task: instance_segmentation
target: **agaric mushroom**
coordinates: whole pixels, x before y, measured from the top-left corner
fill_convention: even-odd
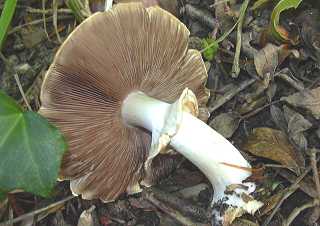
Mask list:
[[[158,7],[145,8],[139,3],[117,4],[112,10],[94,14],[77,27],[62,45],[56,55],[53,63],[46,74],[41,93],[42,106],[39,112],[61,129],[69,144],[69,151],[64,157],[60,176],[61,180],[71,180],[70,186],[73,194],[81,194],[84,199],[100,198],[104,201],[112,201],[124,192],[138,192],[140,188],[139,184],[149,185],[152,180],[152,159],[160,153],[165,154],[172,147],[192,162],[208,177],[214,188],[213,202],[231,205],[233,210],[240,209],[253,213],[258,207],[255,201],[245,201],[240,194],[250,194],[255,188],[254,183],[242,183],[251,173],[251,166],[233,145],[198,118],[199,112],[198,103],[204,113],[208,97],[208,93],[204,85],[207,75],[200,53],[195,50],[188,50],[188,42],[189,32],[185,25],[169,13]],[[225,194],[226,187],[239,184],[233,192]]]

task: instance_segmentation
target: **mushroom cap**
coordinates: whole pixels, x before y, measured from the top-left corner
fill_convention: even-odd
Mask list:
[[[199,52],[195,50],[188,50],[188,42],[189,32],[185,25],[169,13],[158,7],[145,8],[141,3],[129,3],[127,4],[118,4],[111,10],[94,14],[78,26],[69,36],[59,49],[45,77],[40,97],[42,104],[39,113],[46,117],[62,131],[66,138],[69,146],[69,151],[64,155],[60,176],[61,180],[71,180],[71,189],[76,194],[82,194],[83,198],[88,199],[99,198],[105,201],[113,200],[129,188],[135,186],[142,179],[144,172],[143,165],[148,156],[151,140],[151,134],[143,129],[126,126],[121,117],[121,103],[131,91],[139,90],[152,97],[171,103],[177,100],[186,86],[196,94],[200,108],[205,107],[208,97],[208,93],[204,86],[207,76],[205,67]]]

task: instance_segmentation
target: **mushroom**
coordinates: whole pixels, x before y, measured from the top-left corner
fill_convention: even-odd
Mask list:
[[[251,173],[251,166],[231,143],[198,118],[206,119],[208,115],[205,107],[209,94],[205,87],[207,73],[200,53],[195,50],[188,50],[188,42],[189,32],[185,25],[169,13],[158,7],[145,8],[141,3],[118,4],[108,12],[99,12],[88,18],[76,28],[59,49],[44,79],[41,94],[42,105],[39,112],[46,117],[62,131],[69,143],[69,152],[64,156],[60,176],[60,180],[70,180],[70,188],[75,195],[81,194],[84,199],[99,198],[106,202],[114,200],[122,193],[126,192],[130,193],[139,192],[141,183],[146,186],[152,185],[152,163],[158,154],[166,155],[172,148],[180,153],[194,164],[208,177],[214,188],[213,204],[226,204],[233,210],[240,210],[253,213],[258,207],[255,200],[243,200],[243,194],[254,192],[255,186],[252,182],[242,183]],[[236,184],[232,192],[225,193],[226,188]],[[220,212],[214,214],[221,220]]]

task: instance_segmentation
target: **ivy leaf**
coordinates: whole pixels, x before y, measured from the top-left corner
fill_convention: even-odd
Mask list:
[[[55,184],[63,155],[67,148],[66,143],[62,135],[57,128],[48,123],[48,121],[37,113],[29,111],[25,112],[9,97],[0,91],[0,157],[0,189],[3,191],[11,191],[15,189],[19,189],[39,195],[44,196],[48,196]]]
[[[289,9],[294,8],[296,9],[302,1],[303,0],[280,0],[273,10],[272,14],[271,15],[271,23],[270,27],[272,35],[277,39],[285,42],[292,41],[288,36],[287,32],[284,28],[279,25],[279,20],[280,14],[284,11]]]
[[[203,54],[206,60],[211,61],[215,56],[218,50],[219,46],[218,42],[214,39],[210,38],[204,38],[206,39],[202,39],[202,48],[204,49]]]

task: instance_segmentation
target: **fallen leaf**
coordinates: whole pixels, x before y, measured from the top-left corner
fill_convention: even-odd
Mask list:
[[[254,56],[254,63],[257,72],[260,77],[263,78],[268,74],[273,75],[278,65],[278,54],[280,47],[269,43],[262,49],[257,52]]]
[[[287,138],[283,132],[279,130],[274,129],[270,128],[262,127],[261,128],[257,128],[253,130],[252,134],[250,135],[245,143],[242,147],[242,149],[247,151],[257,156],[269,159],[280,163],[287,168],[290,169],[299,175],[299,168],[305,165],[303,157],[301,153],[296,151],[292,145],[288,142]]]
[[[315,8],[312,8],[312,9],[304,11],[296,18],[295,23],[299,26],[301,39],[302,40],[302,44],[304,48],[310,57],[319,62],[320,60],[320,23],[319,25],[320,14],[319,10]]]
[[[311,90],[305,90],[301,92],[298,92],[294,94],[287,97],[282,97],[281,100],[285,101],[290,104],[296,107],[300,107],[305,109],[311,112],[311,113],[316,119],[320,119],[320,86],[316,88]]]
[[[272,118],[275,123],[281,130],[286,132],[287,130],[287,124],[286,119],[284,115],[284,114],[280,108],[274,105],[271,105],[270,109],[270,113]]]
[[[219,133],[226,138],[230,138],[238,127],[240,122],[240,117],[233,113],[223,113],[219,115],[212,120],[209,125]]]
[[[303,132],[311,128],[312,124],[300,114],[294,111],[288,107],[284,105],[284,114],[287,121],[288,127],[287,131],[290,137],[295,144],[302,150],[307,150],[308,143],[306,137],[305,137]]]

